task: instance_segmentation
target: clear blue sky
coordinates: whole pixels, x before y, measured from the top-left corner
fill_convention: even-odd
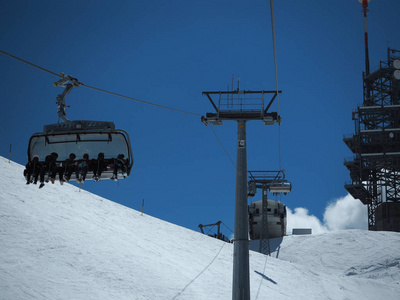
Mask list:
[[[0,49],[57,73],[63,72],[86,84],[143,100],[199,114],[214,111],[202,91],[225,90],[233,75],[240,78],[240,88],[248,90],[275,90],[275,78],[269,0],[235,1],[28,1],[8,0],[0,3]],[[343,186],[349,175],[343,164],[344,158],[352,155],[342,141],[343,135],[353,132],[352,110],[362,102],[362,73],[364,66],[363,17],[357,0],[321,1],[293,1],[275,1],[275,14],[279,87],[283,92],[280,98],[282,153],[282,165],[293,185],[293,192],[281,199],[289,208],[304,207],[321,220],[327,203],[347,194]],[[221,220],[233,230],[235,187],[235,169],[211,130],[202,124],[199,117],[153,107],[80,87],[67,96],[68,119],[114,121],[117,127],[127,130],[132,140],[135,161],[130,178],[116,183],[111,181],[85,182],[85,189],[127,206],[140,210],[145,198],[145,213],[196,230],[198,224],[212,223]],[[63,89],[52,85],[56,77],[0,54],[1,105],[0,120],[1,129],[0,155],[8,157],[10,143],[14,161],[25,165],[28,140],[33,133],[42,131],[43,125],[58,122],[55,98]],[[387,46],[400,50],[398,15],[400,11],[400,1],[396,0],[371,1],[368,18],[371,70],[377,69],[380,60],[386,60]],[[259,120],[247,124],[248,170],[278,170],[278,126],[264,126]],[[232,158],[236,160],[236,122],[227,121],[214,129]],[[254,200],[260,199],[260,191]]]

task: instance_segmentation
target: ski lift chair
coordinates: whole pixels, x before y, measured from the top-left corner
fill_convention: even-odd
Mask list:
[[[292,186],[290,182],[286,180],[277,180],[279,181],[274,181],[270,183],[269,187],[269,191],[272,193],[284,193],[285,195],[290,192],[291,192]]]
[[[129,136],[126,131],[119,129],[115,129],[114,122],[84,121],[70,121],[63,123],[45,125],[42,133],[37,133],[33,134],[29,141],[28,152],[28,160],[31,161],[34,155],[39,155],[39,162],[44,162],[46,156],[55,151],[58,155],[57,162],[64,162],[69,157],[70,153],[74,153],[77,160],[81,159],[85,153],[89,153],[89,162],[93,159],[97,159],[99,153],[103,152],[107,168],[104,170],[99,178],[104,179],[112,177],[114,169],[114,161],[119,154],[123,154],[126,161],[125,170],[119,169],[117,175],[120,180],[129,176],[133,163],[133,156]],[[93,171],[90,166],[85,180],[93,180]],[[69,179],[75,179],[75,171]],[[58,179],[58,173],[56,179]]]

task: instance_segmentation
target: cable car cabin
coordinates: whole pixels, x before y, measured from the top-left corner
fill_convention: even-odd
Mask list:
[[[76,156],[75,162],[81,159],[85,153],[89,154],[89,162],[93,159],[97,159],[99,153],[104,153],[104,160],[108,167],[104,170],[99,178],[104,179],[111,179],[114,169],[114,160],[122,153],[126,162],[124,173],[119,169],[117,175],[119,179],[125,178],[129,176],[133,163],[133,156],[129,136],[126,131],[119,129],[115,129],[114,122],[82,121],[70,121],[68,122],[53,124],[44,126],[44,132],[33,134],[29,141],[28,154],[28,160],[31,161],[35,155],[39,155],[39,161],[44,163],[45,157],[54,152],[58,153],[57,163],[63,163],[69,156],[73,152]],[[86,176],[86,180],[93,180],[93,170],[90,165]],[[69,179],[75,179],[75,171]]]
[[[281,237],[286,235],[287,217],[287,213],[286,206],[282,202],[269,199],[267,201],[267,210],[266,212],[267,226],[265,229],[263,226],[263,207],[262,200],[257,201],[249,204],[249,235],[251,240],[260,240],[263,231],[268,230],[268,234],[269,238]]]
[[[290,192],[292,187],[290,182],[286,180],[282,180],[284,181],[274,181],[270,183],[269,187],[269,191],[272,193],[282,193],[286,194]]]

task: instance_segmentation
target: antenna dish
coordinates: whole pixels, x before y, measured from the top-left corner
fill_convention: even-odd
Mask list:
[[[394,60],[393,63],[393,67],[396,69],[400,69],[400,60]]]

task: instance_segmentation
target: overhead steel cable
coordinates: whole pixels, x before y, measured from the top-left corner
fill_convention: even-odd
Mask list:
[[[219,255],[224,247],[227,243],[223,242],[218,252],[217,253],[208,265],[193,279],[179,292],[171,299],[174,300],[180,297],[192,283],[196,281],[208,268],[212,265]]]
[[[275,75],[276,79],[276,89],[277,97],[278,113],[279,118],[280,116],[280,110],[279,95],[278,80],[277,61],[276,46],[275,27],[274,8],[273,4],[273,0],[270,0],[271,21],[272,25],[273,46],[274,54]],[[279,157],[279,169],[282,169],[281,164],[281,133],[280,122],[278,123],[279,129],[278,127],[279,132],[278,133],[279,137],[278,137]]]
[[[217,135],[215,131],[212,127],[211,125],[210,127],[218,141],[228,157],[231,162],[236,169],[236,165],[226,149]]]
[[[146,101],[123,95],[105,90],[98,88],[94,87],[81,83],[82,86],[95,90],[105,93],[120,97],[131,100],[149,105],[150,105],[161,108],[182,113],[193,115],[201,117],[201,115],[196,113],[189,112],[173,108],[161,105]]]
[[[1,50],[0,49],[0,53],[1,53],[17,60],[32,66],[41,70],[49,73],[55,76],[62,77],[61,75],[44,68],[41,67],[27,61],[10,54]]]
[[[226,224],[222,222],[223,225],[232,233],[233,233],[235,232],[231,230]]]
[[[259,285],[257,292],[256,297],[255,299],[257,300],[259,296],[259,294],[263,280],[264,276],[262,276],[261,277]],[[263,275],[265,274],[266,267],[268,259],[268,255],[265,255],[265,260],[263,269],[262,274]]]
[[[120,97],[138,102],[149,105],[155,106],[161,108],[170,110],[182,113],[193,115],[201,117],[201,115],[199,114],[194,113],[181,110],[161,105],[146,101],[127,96],[113,92],[87,85],[80,82],[76,81],[76,83],[82,86],[105,93]],[[17,60],[27,64],[58,77],[63,78],[64,78],[64,74],[58,74],[49,70],[39,66],[20,58],[10,54],[1,50],[0,49],[0,53],[1,53]]]
[[[272,27],[273,44],[274,56],[275,75],[276,79],[276,84],[277,98],[278,110],[278,114],[280,113],[279,96],[278,80],[277,63],[276,45],[275,28],[275,22],[274,13],[273,0],[270,0],[271,19]]]
[[[278,84],[277,59],[276,50],[275,26],[274,9],[273,3],[273,0],[270,0],[271,21],[272,25],[273,44],[274,54],[275,75],[276,79],[277,102],[278,108],[278,116],[280,116],[279,91]],[[281,164],[281,135],[280,122],[278,123],[279,127],[279,142],[278,140],[279,148],[279,167],[280,171],[282,169]],[[256,296],[256,300],[258,299],[263,279],[263,277],[262,277],[258,288]],[[268,255],[265,256],[265,261],[262,274],[266,274],[265,273],[268,257]]]

